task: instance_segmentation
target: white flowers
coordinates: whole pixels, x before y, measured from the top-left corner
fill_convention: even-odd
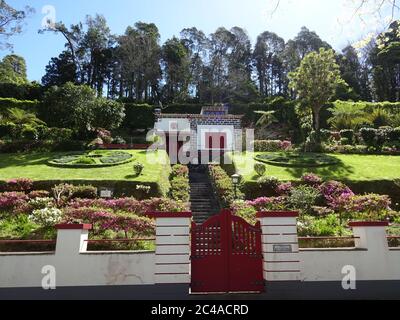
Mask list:
[[[51,198],[37,198],[29,201],[29,205],[35,210],[47,208],[55,206],[54,205],[54,200]]]
[[[44,227],[50,227],[55,225],[56,224],[61,222],[63,214],[61,210],[56,208],[50,208],[41,209],[33,211],[32,215],[28,216],[31,221]]]

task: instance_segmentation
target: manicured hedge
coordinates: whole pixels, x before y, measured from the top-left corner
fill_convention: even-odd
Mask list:
[[[172,171],[169,178],[171,186],[169,194],[172,199],[176,201],[189,202],[190,200],[190,192],[189,175],[189,171],[187,166],[180,165],[176,165],[172,167]]]
[[[163,197],[167,195],[168,191],[168,186],[166,186],[161,183],[150,183],[130,181],[106,181],[108,180],[101,181],[79,180],[73,180],[69,181],[65,180],[55,180],[51,181],[47,180],[48,181],[33,181],[33,190],[43,190],[50,191],[55,185],[64,184],[62,183],[71,184],[76,186],[89,185],[95,187],[99,189],[104,188],[108,188],[113,189],[115,197],[134,197],[138,199],[150,198],[155,197]],[[142,190],[138,189],[137,190],[137,186],[148,186],[151,188],[148,194],[144,195]]]

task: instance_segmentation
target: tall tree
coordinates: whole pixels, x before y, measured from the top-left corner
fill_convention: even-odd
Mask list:
[[[77,83],[77,69],[70,51],[63,51],[58,57],[52,58],[48,65],[46,67],[46,73],[42,79],[42,84],[46,87],[56,86],[60,86],[68,82]]]
[[[371,62],[373,66],[373,88],[377,100],[384,101],[384,100],[391,101],[400,101],[400,21],[394,21],[387,31],[379,35],[377,39],[375,48],[371,51],[370,56]]]
[[[338,85],[342,85],[344,82],[340,75],[340,69],[336,62],[335,54],[333,50],[327,50],[322,48],[319,52],[310,52],[302,61],[299,68],[296,71],[289,74],[290,83],[290,87],[295,90],[297,96],[302,102],[304,106],[311,109],[313,116],[313,127],[317,135],[318,143],[320,138],[320,114],[322,107],[334,97]]]
[[[255,69],[257,74],[259,90],[260,94],[265,97],[276,95],[283,94],[284,77],[283,62],[282,57],[285,47],[285,41],[274,33],[273,33],[267,31],[258,36],[253,55]]]
[[[191,96],[195,97],[199,101],[203,101],[204,90],[203,81],[202,82],[203,76],[204,68],[208,58],[207,53],[208,43],[208,39],[204,33],[196,28],[190,28],[186,29],[183,29],[180,34],[183,45],[187,48],[188,54],[190,61],[190,82],[189,89]]]
[[[18,10],[9,5],[5,0],[0,0],[0,49],[8,48],[12,48],[12,44],[8,41],[11,36],[21,33],[24,21],[26,17],[33,13],[34,9],[28,6],[27,6],[22,10]]]
[[[0,63],[0,83],[10,83],[19,85],[28,83],[27,75],[26,73],[27,71],[25,59],[23,57],[16,55],[6,55]]]
[[[105,18],[99,14],[94,17],[87,16],[84,24],[80,23],[73,25],[68,29],[61,21],[44,30],[40,30],[41,33],[48,31],[62,34],[67,41],[65,46],[69,52],[69,56],[60,57],[58,61],[54,60],[49,64],[56,64],[61,58],[65,60],[60,62],[66,63],[65,59],[72,59],[76,68],[77,82],[87,85],[96,90],[98,95],[102,95],[104,85],[112,59],[112,47],[114,42],[114,38],[111,34]],[[59,79],[64,78],[60,75]]]
[[[128,27],[124,35],[119,37],[117,53],[119,61],[120,76],[119,97],[126,97],[140,101],[148,101],[153,100],[159,96],[159,81],[161,77],[160,59],[161,53],[161,49],[159,44],[160,36],[158,29],[155,24],[150,24],[139,22],[133,27]]]
[[[186,47],[175,37],[166,41],[162,48],[162,60],[164,68],[165,78],[166,83],[164,87],[165,98],[169,103],[175,100],[182,101],[186,100],[188,94],[188,90],[190,78],[190,61]]]

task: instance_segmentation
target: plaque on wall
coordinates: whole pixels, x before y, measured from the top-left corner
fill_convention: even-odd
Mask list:
[[[276,245],[274,245],[273,248],[274,253],[291,253],[293,252],[292,247],[292,245],[280,244]]]

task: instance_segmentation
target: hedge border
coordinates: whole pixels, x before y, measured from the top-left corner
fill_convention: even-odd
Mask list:
[[[253,158],[255,159],[254,160],[261,163],[268,164],[273,166],[289,168],[316,168],[333,166],[341,164],[339,160],[330,162],[331,163],[317,164],[292,164],[274,161],[270,160],[261,159],[257,156]]]

